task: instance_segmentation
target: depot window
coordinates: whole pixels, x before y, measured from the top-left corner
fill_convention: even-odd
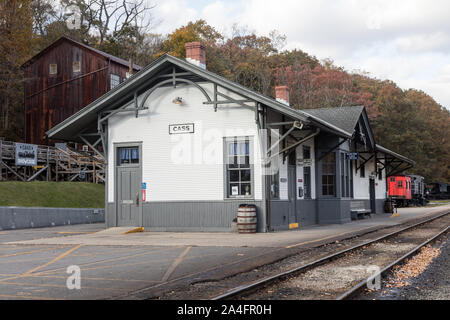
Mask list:
[[[363,161],[360,161],[360,170],[359,168],[360,172],[360,177],[363,178],[365,177],[365,166],[364,162],[362,165],[361,162]]]
[[[279,171],[277,170],[278,171],[274,174],[270,176],[270,186],[271,198],[274,199],[279,199],[280,195],[279,189],[280,183]]]
[[[348,154],[346,153],[341,153],[341,193],[342,197],[351,197],[352,195],[351,184],[352,184],[351,177],[352,169],[351,171],[351,166]]]
[[[328,153],[322,160],[322,196],[335,196],[336,194],[336,157],[335,153]]]
[[[118,148],[118,165],[120,165],[139,164],[139,148],[137,147],[124,147],[122,148]]]
[[[252,144],[249,137],[236,137],[225,139],[225,148],[224,152],[225,158],[226,198],[253,197],[254,188],[253,185],[253,169],[251,153],[252,148]]]
[[[311,167],[305,165],[303,168],[303,173],[304,193],[304,198],[309,199],[311,198]],[[303,159],[306,160],[311,160],[311,150],[309,146],[303,146]]]
[[[270,182],[270,195],[271,199],[279,199],[280,197],[280,176],[279,171],[278,169],[274,170],[273,170],[276,166],[277,168],[277,163],[273,163],[272,161],[269,161],[268,163],[264,165],[264,170],[271,173],[269,176]],[[268,140],[268,145],[271,146],[272,144],[272,134],[269,134],[267,138]],[[277,157],[273,157],[273,162],[277,161]],[[269,155],[272,155],[272,152],[269,152]]]

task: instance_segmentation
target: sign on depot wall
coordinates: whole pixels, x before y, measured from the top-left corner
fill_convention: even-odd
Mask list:
[[[188,123],[186,124],[170,124],[169,127],[169,134],[185,134],[194,133],[194,123]]]

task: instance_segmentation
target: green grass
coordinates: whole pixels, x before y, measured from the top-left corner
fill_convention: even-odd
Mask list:
[[[437,203],[441,203],[445,204],[450,202],[450,199],[447,199],[443,200],[430,200],[430,202]]]
[[[446,200],[430,200],[429,204],[428,206],[432,207],[443,206],[449,204],[450,204],[450,200],[448,199]]]
[[[99,184],[75,182],[0,182],[0,206],[44,207],[95,208],[104,208],[105,202],[105,189],[104,185]]]

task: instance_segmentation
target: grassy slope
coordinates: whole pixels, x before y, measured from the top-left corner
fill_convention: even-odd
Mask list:
[[[0,182],[0,206],[47,207],[60,207],[83,208],[103,208],[105,199],[105,189],[104,185],[88,183],[70,182]]]

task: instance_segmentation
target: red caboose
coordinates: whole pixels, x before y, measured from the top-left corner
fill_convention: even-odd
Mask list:
[[[408,202],[412,199],[411,186],[411,178],[407,176],[403,175],[392,176],[388,177],[388,193],[389,197],[395,201],[398,206],[407,206]]]

